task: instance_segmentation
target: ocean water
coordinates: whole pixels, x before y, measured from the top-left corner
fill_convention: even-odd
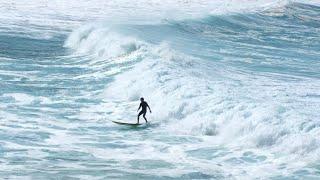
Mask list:
[[[157,0],[132,2],[128,0],[101,2],[97,0],[85,1],[42,0],[18,1],[0,1],[0,179],[277,179],[320,179],[320,4],[316,1],[274,1],[270,0],[210,1],[206,0],[164,1]],[[120,126],[110,121],[115,120],[136,122],[136,110],[143,95],[153,112],[147,116],[151,123],[137,127]]]

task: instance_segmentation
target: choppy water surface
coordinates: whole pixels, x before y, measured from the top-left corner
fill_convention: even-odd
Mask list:
[[[98,4],[94,1],[64,2],[31,1],[27,3],[1,1],[0,16],[0,177],[6,179],[227,179],[320,179],[320,60],[320,8],[316,2],[304,2],[273,1],[209,2],[204,1],[162,2],[153,0],[148,3],[140,1],[135,4],[123,1]],[[137,127],[118,126],[110,120],[135,121],[140,96],[145,97],[154,112],[147,115],[151,123]]]

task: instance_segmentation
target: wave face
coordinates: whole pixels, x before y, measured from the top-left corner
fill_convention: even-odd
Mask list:
[[[320,112],[320,30],[320,7],[314,2],[263,1],[249,2],[220,1],[212,2],[202,1],[168,2],[164,4],[154,1],[137,3],[134,8],[125,1],[104,3],[101,7],[108,7],[108,14],[95,5],[94,1],[69,3],[63,6],[59,3],[31,1],[26,4],[1,2],[0,14],[9,11],[16,12],[6,19],[0,17],[0,107],[0,160],[2,164],[0,177],[12,179],[47,179],[53,175],[59,179],[267,179],[320,179]],[[142,96],[148,101],[154,113],[147,115],[152,124],[135,128],[121,126],[111,123],[111,119],[136,122],[136,109]],[[87,7],[86,15],[80,14],[81,7]],[[39,9],[38,13],[30,13],[35,6]],[[79,7],[78,12],[70,7]],[[137,15],[132,17],[138,9]],[[127,13],[121,14],[124,9]]]

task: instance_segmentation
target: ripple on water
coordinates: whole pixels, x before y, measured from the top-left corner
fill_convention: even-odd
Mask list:
[[[56,162],[72,161],[76,162],[81,161],[86,161],[91,160],[96,158],[91,154],[89,153],[72,150],[66,151],[60,150],[62,151],[45,150],[41,150],[46,153],[47,153],[47,157],[46,155],[45,159],[51,161],[52,163]]]
[[[4,141],[25,146],[39,147],[40,146],[50,146],[44,144],[46,139],[50,138],[51,133],[46,132],[42,131],[20,131],[14,134],[6,131],[2,131],[4,132],[0,132],[0,140],[4,140]]]
[[[241,164],[245,164],[249,165],[250,164],[254,164],[264,162],[267,158],[266,156],[262,155],[258,155],[252,152],[248,151],[242,154],[242,156],[238,157],[232,157],[225,160],[226,163],[235,164],[233,165],[237,164],[237,165]]]
[[[112,149],[124,149],[132,147],[137,146],[137,145],[126,144],[125,142],[109,142],[105,143],[78,143],[78,145],[88,146],[96,148],[109,149],[109,148]]]
[[[203,172],[190,172],[192,173],[185,174],[180,177],[182,179],[224,179],[227,177],[225,177],[218,172],[215,173],[215,175],[202,173]]]
[[[162,160],[144,159],[134,159],[136,160],[132,160],[128,161],[128,163],[132,169],[139,169],[144,170],[151,169],[168,168],[170,169],[175,167],[174,165],[168,162]]]
[[[206,147],[208,148],[201,148],[193,150],[191,150],[187,151],[188,156],[197,158],[202,159],[211,160],[215,158],[222,157],[231,153],[226,150],[227,149],[221,148],[212,148]]]

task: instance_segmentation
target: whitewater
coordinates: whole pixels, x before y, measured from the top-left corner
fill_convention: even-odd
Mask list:
[[[165,0],[111,1],[89,0],[52,0],[8,1],[0,0],[0,179],[239,179],[320,179],[320,2],[300,0],[293,1],[285,0],[216,0],[181,0],[177,1]],[[146,114],[151,124],[137,127],[120,126],[111,122],[117,120],[135,123],[140,97],[144,97],[154,112]]]

